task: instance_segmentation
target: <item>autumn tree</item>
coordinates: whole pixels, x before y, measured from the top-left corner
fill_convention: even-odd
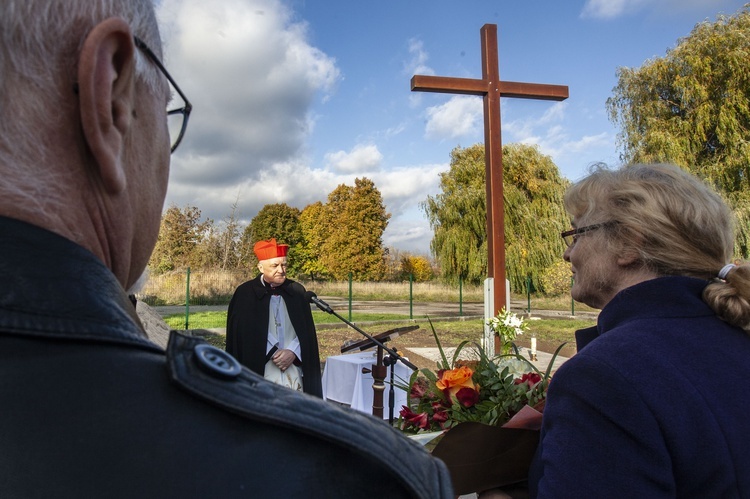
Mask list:
[[[190,259],[192,263],[190,266],[194,269],[200,268],[205,269],[216,269],[221,268],[221,263],[223,236],[222,231],[212,224],[207,227],[205,232],[194,248]]]
[[[299,222],[300,210],[289,206],[285,203],[278,203],[264,206],[245,229],[241,239],[241,245],[251,247],[258,241],[275,238],[279,244],[289,244],[288,258],[289,262],[288,272],[292,277],[299,273],[301,265],[296,256],[302,241],[302,235]],[[254,254],[246,264],[248,268],[255,268],[257,260]]]
[[[231,206],[231,212],[217,225],[211,224],[208,228],[201,241],[196,248],[202,267],[225,270],[241,268],[239,254],[240,225],[237,216],[237,201]]]
[[[230,214],[223,219],[223,229],[220,234],[219,255],[220,266],[223,270],[240,268],[239,253],[240,225],[237,215],[237,204],[239,200],[238,198],[232,206]]]
[[[385,271],[384,280],[389,281],[400,281],[403,279],[402,270],[402,260],[410,255],[410,254],[395,247],[389,247],[384,248],[384,253]]]
[[[209,219],[201,222],[201,212],[197,207],[187,206],[181,209],[175,205],[171,205],[162,217],[160,229],[156,245],[149,261],[149,269],[156,274],[189,267],[200,267],[205,263],[201,257],[201,253],[198,249],[205,236],[211,229],[213,222]]]
[[[327,220],[331,227],[322,243],[319,260],[328,273],[336,279],[347,279],[350,272],[356,280],[381,280],[385,274],[384,251],[382,236],[387,226],[390,215],[386,212],[380,192],[372,181],[366,178],[356,178],[354,187],[341,184],[328,195],[328,202],[324,205],[322,220]]]
[[[402,279],[408,279],[410,275],[415,282],[422,282],[431,280],[434,276],[434,272],[429,259],[423,256],[405,255],[401,259],[401,275]]]
[[[503,145],[503,160],[506,274],[514,289],[524,289],[528,276],[536,289],[543,290],[540,279],[546,270],[562,258],[564,247],[559,235],[568,225],[569,221],[563,207],[562,198],[568,182],[560,176],[558,169],[549,156],[541,154],[536,146],[517,144]],[[451,153],[451,163],[449,171],[441,174],[440,184],[442,192],[433,197],[429,196],[422,206],[434,231],[431,247],[445,278],[453,283],[460,279],[478,285],[487,277],[487,244],[484,145],[478,144],[467,148],[455,148]]]
[[[750,249],[750,11],[746,6],[733,16],[719,16],[716,21],[697,24],[688,36],[679,40],[676,46],[663,57],[648,60],[639,68],[619,68],[617,72],[618,82],[607,104],[611,120],[620,126],[619,141],[622,160],[627,163],[672,162],[705,179],[725,194],[738,219],[738,236],[735,249],[737,255],[746,258]]]
[[[298,252],[296,253],[301,265],[300,272],[309,276],[313,281],[317,278],[326,278],[328,275],[326,268],[321,261],[322,249],[330,229],[328,221],[325,215],[326,210],[324,206],[321,202],[316,202],[304,208],[301,213],[299,219],[299,223],[302,236],[302,240]]]

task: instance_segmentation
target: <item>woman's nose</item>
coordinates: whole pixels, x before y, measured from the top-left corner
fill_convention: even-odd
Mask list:
[[[569,262],[570,262],[570,253],[573,247],[574,246],[568,246],[564,252],[563,257],[564,261]]]

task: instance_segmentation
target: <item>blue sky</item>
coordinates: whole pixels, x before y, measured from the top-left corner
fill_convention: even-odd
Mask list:
[[[502,143],[532,143],[552,158],[564,177],[574,181],[582,177],[593,162],[618,163],[617,130],[607,118],[605,103],[615,85],[617,67],[638,67],[651,58],[663,56],[698,23],[740,11],[744,1],[728,0],[382,0],[374,3],[351,0],[162,0],[158,7],[166,65],[194,106],[186,137],[174,156],[166,205],[197,206],[204,216],[220,223],[236,205],[238,217],[246,224],[266,204],[283,202],[300,209],[317,201],[325,202],[328,194],[340,184],[353,185],[357,176],[374,180],[392,217],[383,239],[386,246],[428,255],[432,232],[419,204],[439,191],[439,173],[449,170],[450,150],[483,142],[482,97],[410,92],[410,78],[415,74],[480,78],[480,28],[486,23],[497,24],[500,76],[502,80],[569,85],[570,98],[561,103],[502,98]]]

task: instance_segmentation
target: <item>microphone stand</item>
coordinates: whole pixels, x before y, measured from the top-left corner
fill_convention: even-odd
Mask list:
[[[393,426],[394,414],[395,395],[394,386],[394,381],[395,383],[394,374],[395,369],[394,366],[396,362],[390,355],[384,358],[383,361],[385,366],[390,366],[390,377],[389,400],[389,424]],[[394,351],[398,351],[395,348]]]
[[[364,331],[337,313],[329,306],[315,297],[311,301],[321,310],[335,316],[375,344],[378,348],[376,365],[372,365],[373,385],[374,394],[373,403],[373,415],[382,419],[383,417],[383,393],[385,389],[384,381],[387,372],[387,368],[383,363],[383,351],[385,350],[390,355],[389,362],[393,364],[399,361],[414,371],[419,370],[416,366],[406,359],[400,356],[396,351],[389,348],[382,342]]]

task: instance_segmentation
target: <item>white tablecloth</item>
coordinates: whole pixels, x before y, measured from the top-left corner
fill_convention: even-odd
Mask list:
[[[322,378],[323,392],[324,399],[346,404],[359,411],[371,414],[374,394],[372,373],[362,373],[363,368],[371,369],[376,363],[376,351],[369,351],[330,357],[327,358]],[[396,384],[407,384],[412,371],[400,362],[395,365],[394,380]],[[394,419],[398,417],[401,406],[406,404],[406,391],[394,386]],[[383,395],[383,416],[385,420],[389,418],[390,365],[384,381],[385,387]]]

